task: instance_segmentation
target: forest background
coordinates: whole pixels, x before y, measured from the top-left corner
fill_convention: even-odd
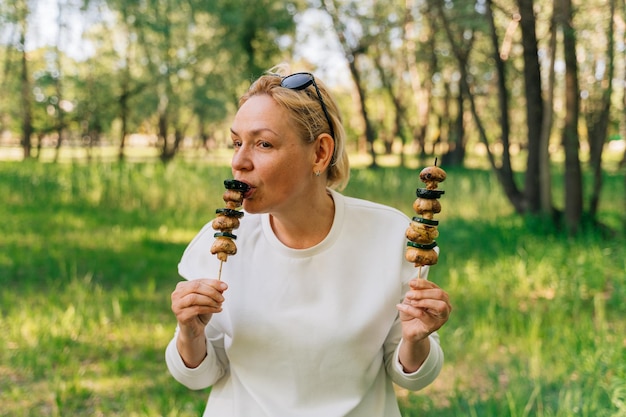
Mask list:
[[[168,336],[154,320],[167,321],[167,294],[173,283],[155,268],[175,264],[178,251],[167,258],[152,254],[167,248],[181,250],[200,224],[199,205],[215,206],[220,201],[197,195],[204,179],[228,175],[228,126],[238,98],[252,80],[277,63],[289,61],[294,69],[312,71],[334,91],[344,116],[354,168],[354,180],[347,192],[411,210],[399,197],[417,168],[435,161],[460,178],[447,193],[465,193],[465,200],[450,200],[448,240],[455,243],[439,273],[460,306],[460,320],[449,327],[451,347],[445,382],[431,390],[428,398],[404,396],[403,413],[407,416],[433,411],[439,415],[626,415],[625,271],[626,195],[626,1],[539,0],[254,1],[0,0],[0,151],[3,204],[0,266],[2,350],[0,358],[0,415],[37,415],[180,415],[200,409],[204,398],[181,391],[149,391],[156,405],[112,394],[127,372],[136,373],[131,382],[143,387],[153,371],[160,375],[160,345]],[[134,274],[148,278],[147,295],[159,305],[146,308],[145,289],[129,278],[129,266],[115,252],[153,260],[156,266],[131,265]],[[98,345],[98,326],[110,329],[99,356],[90,355],[82,344]],[[493,259],[474,251],[469,239],[489,249]],[[100,258],[91,251],[94,242],[111,254]],[[130,243],[137,239],[147,245],[143,253]],[[35,324],[27,313],[50,318]],[[132,223],[133,219],[156,229],[148,231]],[[44,297],[36,290],[44,283],[48,290]],[[153,333],[135,329],[140,321]],[[38,357],[45,340],[50,351]],[[111,219],[96,210],[108,207]],[[131,328],[138,338],[124,339]],[[177,203],[190,209],[182,216]],[[100,301],[90,306],[89,295]]]

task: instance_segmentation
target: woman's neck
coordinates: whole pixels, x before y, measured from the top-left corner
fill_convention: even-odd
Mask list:
[[[270,223],[277,238],[286,246],[295,249],[304,249],[309,248],[318,244],[328,235],[333,223],[335,211],[335,206],[331,194],[324,189],[323,197],[312,200],[305,210],[300,210],[287,214],[277,215],[270,213]]]

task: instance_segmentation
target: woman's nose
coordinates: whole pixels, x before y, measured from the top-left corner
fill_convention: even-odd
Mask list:
[[[250,152],[246,145],[241,145],[235,152],[231,161],[231,165],[232,169],[237,171],[244,170],[249,170],[252,168],[252,164]]]

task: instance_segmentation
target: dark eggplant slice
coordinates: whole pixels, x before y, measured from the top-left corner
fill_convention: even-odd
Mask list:
[[[432,249],[436,247],[438,242],[434,241],[433,242],[428,244],[424,244],[416,243],[411,241],[407,241],[407,246],[411,246],[415,248],[422,249]]]
[[[228,180],[224,180],[224,185],[226,189],[233,190],[241,191],[245,193],[245,192],[249,190],[249,185],[240,181],[232,179],[226,179]]]
[[[437,199],[441,197],[445,192],[444,190],[431,190],[424,188],[417,188],[416,191],[416,195],[418,198],[433,199]]]
[[[220,237],[224,237],[232,239],[236,239],[237,237],[237,236],[231,233],[227,232],[218,232],[214,234],[215,239],[216,238]]]
[[[413,217],[412,220],[417,222],[432,226],[437,226],[439,222],[438,220],[424,219],[426,218],[417,217]]]
[[[221,214],[230,217],[235,217],[240,218],[244,216],[244,212],[242,211],[232,209],[224,208],[220,208],[216,209],[216,214]]]

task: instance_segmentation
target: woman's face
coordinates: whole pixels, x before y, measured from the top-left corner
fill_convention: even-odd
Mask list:
[[[245,196],[243,207],[248,213],[288,213],[307,203],[307,197],[310,193],[313,179],[313,166],[315,159],[314,146],[306,143],[299,137],[287,112],[268,95],[257,95],[250,98],[239,109],[234,119],[231,129],[231,138],[235,149],[231,165],[234,178],[250,185],[250,190]]]

